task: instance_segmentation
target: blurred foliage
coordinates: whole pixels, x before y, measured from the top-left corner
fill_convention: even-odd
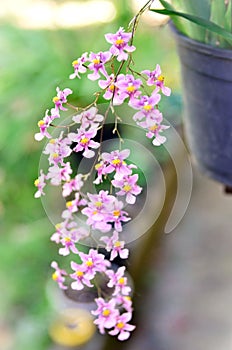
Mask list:
[[[91,85],[84,80],[69,81],[68,77],[72,70],[71,62],[83,52],[88,51],[103,50],[107,48],[107,44],[104,40],[104,32],[114,32],[121,25],[127,23],[131,17],[131,11],[129,6],[125,12],[124,1],[114,1],[118,8],[118,15],[114,23],[88,27],[77,30],[26,30],[18,28],[7,22],[1,23],[0,30],[1,53],[0,58],[1,79],[0,84],[0,102],[1,116],[0,139],[0,263],[1,294],[0,303],[0,317],[14,329],[13,333],[17,343],[17,350],[40,350],[48,348],[49,340],[47,334],[47,326],[51,312],[45,291],[46,283],[51,274],[50,263],[53,259],[58,259],[55,245],[50,242],[49,238],[54,229],[46,215],[40,201],[33,198],[35,190],[33,183],[38,173],[38,166],[43,144],[35,142],[33,136],[37,129],[37,121],[42,118],[46,109],[52,106],[52,98],[55,93],[56,86],[63,88],[69,86],[77,91],[74,95],[75,102],[83,105],[92,100],[91,95],[96,85]],[[179,87],[177,61],[173,42],[166,28],[156,29],[143,23],[139,26],[135,41],[135,45],[139,48],[135,54],[138,69],[153,68],[156,63],[160,63],[166,78],[166,84],[170,86],[175,90],[173,96],[163,106],[171,119],[180,113]]]

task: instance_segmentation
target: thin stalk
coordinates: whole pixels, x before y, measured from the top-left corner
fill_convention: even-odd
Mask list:
[[[133,43],[134,36],[139,20],[139,19],[144,12],[148,9],[150,9],[151,4],[152,6],[153,0],[149,0],[139,11],[134,17],[131,21],[128,26],[129,29],[132,24],[133,24],[132,29],[132,35],[130,43],[131,46]]]

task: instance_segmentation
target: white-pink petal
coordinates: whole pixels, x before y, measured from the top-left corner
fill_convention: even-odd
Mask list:
[[[71,283],[71,288],[75,290],[82,290],[84,287],[82,283],[78,280],[75,281]]]
[[[94,151],[87,149],[83,152],[83,156],[87,158],[91,158],[94,157],[95,153]]]
[[[166,141],[166,137],[164,136],[159,135],[155,138],[154,139],[152,142],[154,144],[152,145],[159,146],[162,144]]]
[[[59,250],[59,254],[65,256],[69,255],[70,253],[69,249],[66,247],[61,248]]]
[[[127,340],[130,336],[130,333],[126,331],[124,331],[120,332],[120,334],[118,335],[118,339],[121,341]]]
[[[34,136],[34,139],[37,141],[41,141],[44,137],[45,136],[40,133],[36,133]]]
[[[129,255],[129,250],[125,248],[126,249],[124,249],[119,252],[120,258],[125,259],[127,259]]]
[[[130,193],[127,193],[126,198],[126,202],[129,204],[134,204],[136,200],[136,197]]]

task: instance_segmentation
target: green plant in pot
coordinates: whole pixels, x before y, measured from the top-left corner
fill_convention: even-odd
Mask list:
[[[163,0],[159,0],[165,9],[151,9],[151,10],[171,17],[172,21],[171,25],[177,45],[181,63],[183,93],[185,113],[185,128],[190,149],[203,172],[226,185],[228,189],[232,187],[232,4],[232,0],[172,0],[172,4]]]

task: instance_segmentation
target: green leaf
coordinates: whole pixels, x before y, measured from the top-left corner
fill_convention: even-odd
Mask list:
[[[185,30],[185,25],[182,21],[181,22],[179,18],[175,18],[175,16],[172,20],[177,29],[181,32],[187,35],[187,32]],[[169,3],[163,0],[160,0],[160,2],[165,9],[171,11],[175,11],[174,7]],[[151,9],[150,10],[155,12],[155,10]]]
[[[221,27],[225,27],[223,28],[227,31],[230,31],[226,24],[225,19],[226,10],[227,8],[224,1],[212,0],[211,1],[211,8],[210,21]],[[224,46],[226,45],[222,37],[220,37],[216,34],[208,31],[207,34],[206,38],[208,43],[212,45],[218,45],[220,42],[220,46]]]
[[[153,11],[157,13],[167,15],[173,17],[171,16],[176,16],[184,18],[211,31],[220,35],[224,38],[231,41],[232,44],[232,34],[221,27],[212,22],[197,16],[192,15],[172,10],[166,9],[151,9],[151,11]],[[167,2],[162,0],[162,4]]]
[[[227,28],[227,30],[232,32],[232,0],[229,0],[226,11],[225,18],[225,28]]]
[[[172,3],[178,11],[181,9],[185,11],[187,13],[196,14],[194,15],[201,13],[203,18],[209,18],[211,4],[211,0],[196,0],[192,1],[186,0],[172,0]],[[164,2],[166,2],[167,3],[168,2],[164,0]],[[162,2],[162,0],[161,0],[161,4]]]
[[[226,6],[224,1],[212,0],[211,1],[211,10],[210,21],[211,21],[216,24],[220,26],[224,26],[225,24],[225,20]]]
[[[193,15],[198,16],[200,15],[203,19],[210,20],[210,16],[211,0],[196,0],[192,1],[180,0],[173,0],[172,2],[175,7],[174,11],[179,11]],[[193,23],[183,18],[179,18],[179,21],[183,21],[182,22],[185,28],[185,35],[186,35],[194,39],[200,41],[204,43],[207,30],[203,27]]]

